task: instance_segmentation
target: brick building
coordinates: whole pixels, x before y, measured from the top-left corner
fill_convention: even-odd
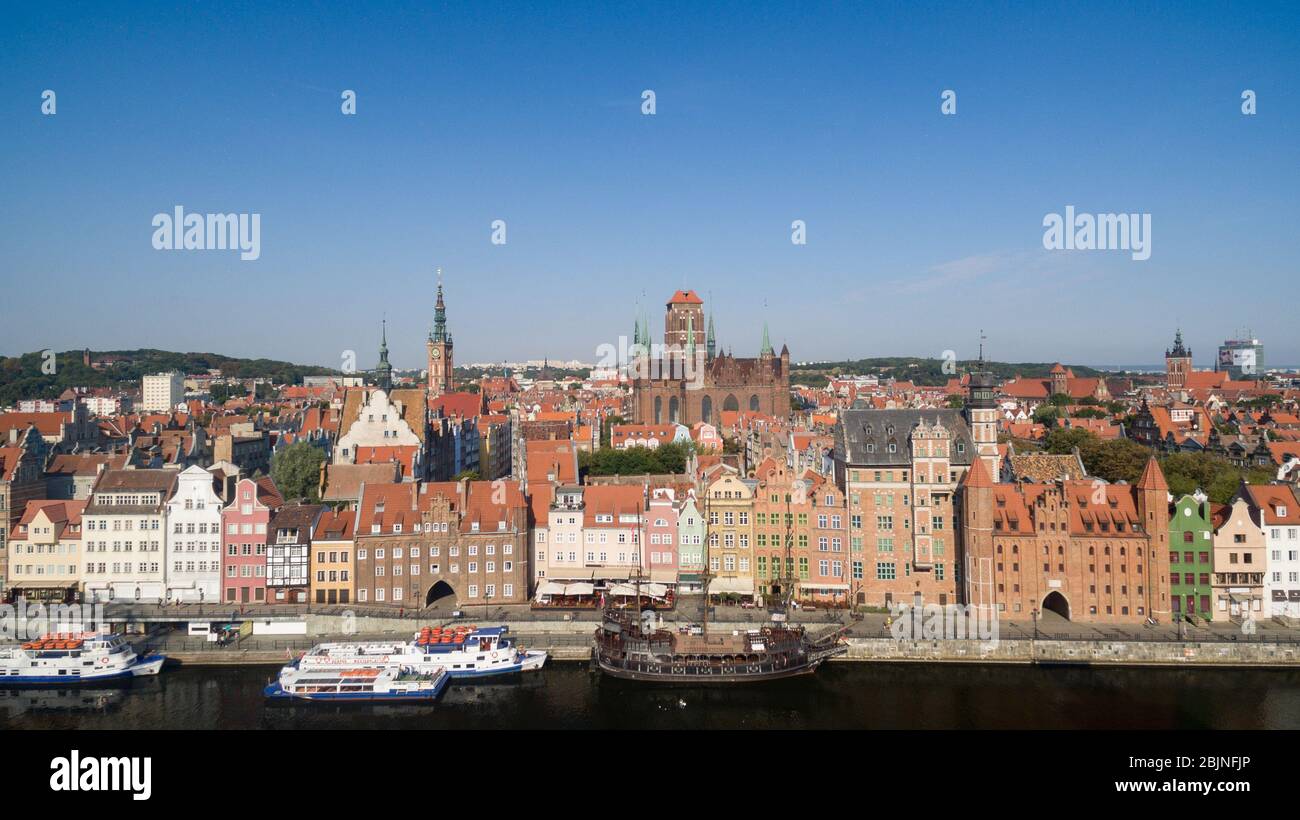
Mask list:
[[[765,329],[757,358],[738,358],[728,353],[717,352],[711,324],[706,338],[703,301],[693,290],[678,290],[666,303],[664,350],[652,350],[648,329],[638,328],[633,343],[645,351],[632,365],[636,371],[632,380],[634,420],[640,424],[678,423],[689,427],[701,421],[719,426],[721,411],[744,411],[760,413],[784,419],[790,414],[789,351],[784,345],[779,355],[774,352]]]
[[[364,487],[355,530],[355,602],[417,610],[449,597],[462,606],[490,603],[509,604],[527,602],[529,595],[528,570],[528,509],[518,481],[458,481]]]
[[[995,484],[981,460],[972,466],[961,487],[962,535],[966,566],[963,596],[971,604],[994,607],[1006,617],[1022,618],[1049,610],[1075,621],[1143,623],[1149,616],[1168,623],[1171,614],[1168,486],[1154,457],[1150,459],[1139,481],[1134,486],[1093,481],[1060,480],[1047,483]]]

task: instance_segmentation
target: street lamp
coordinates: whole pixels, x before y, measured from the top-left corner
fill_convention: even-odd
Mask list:
[[[1038,640],[1038,624],[1039,610],[1036,608],[1034,608],[1031,613],[1033,621],[1034,640]]]

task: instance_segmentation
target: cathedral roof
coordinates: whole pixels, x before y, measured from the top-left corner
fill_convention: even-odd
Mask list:
[[[668,301],[668,305],[677,304],[703,304],[703,300],[692,290],[677,290]]]

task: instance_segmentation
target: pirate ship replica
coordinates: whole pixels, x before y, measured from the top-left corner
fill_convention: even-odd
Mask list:
[[[617,609],[607,596],[600,625],[595,630],[593,664],[602,672],[613,677],[639,681],[681,684],[758,682],[814,673],[821,663],[848,650],[841,637],[847,626],[814,639],[804,627],[789,622],[788,613],[795,582],[793,575],[791,516],[787,516],[784,573],[775,587],[769,622],[761,627],[718,634],[711,633],[708,625],[710,569],[708,540],[706,536],[702,574],[704,613],[700,626],[677,632],[655,627],[655,613],[640,613],[641,568],[638,561],[633,580],[636,586],[636,604],[629,609]],[[704,519],[708,521],[708,499],[706,494]]]

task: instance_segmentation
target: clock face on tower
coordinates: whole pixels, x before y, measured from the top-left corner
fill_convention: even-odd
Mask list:
[[[432,357],[436,359],[440,358],[441,352],[438,348],[434,348],[431,352]]]

